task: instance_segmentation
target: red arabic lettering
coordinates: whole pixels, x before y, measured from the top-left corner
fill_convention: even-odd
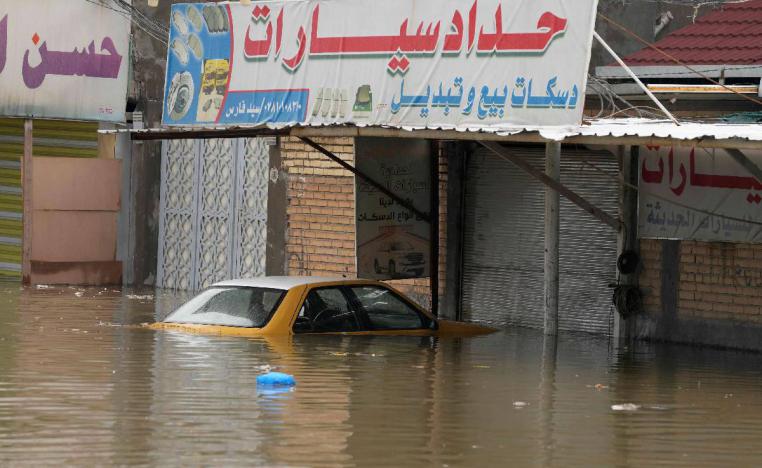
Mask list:
[[[295,71],[303,61],[306,51],[307,44],[306,46],[307,39],[306,34],[303,27],[300,27],[297,38],[298,48],[296,55],[288,59],[284,59],[283,62],[284,66],[291,72]]]
[[[430,24],[423,35],[423,23],[421,23],[414,35],[407,35],[408,20],[403,21],[398,35],[342,37],[318,37],[319,11],[321,6],[317,5],[313,11],[311,36],[310,55],[362,54],[370,54],[403,52],[432,52],[436,50],[439,37],[440,24],[438,21],[432,30],[433,24]]]
[[[664,161],[660,158],[658,163],[659,169],[658,171],[654,171],[647,169],[646,164],[645,158],[642,163],[642,178],[645,183],[652,183],[659,184],[662,182],[664,170]]]
[[[503,53],[507,52],[544,51],[555,37],[565,32],[568,23],[566,19],[558,17],[550,12],[543,13],[537,23],[537,29],[543,31],[534,33],[507,33],[503,32],[502,5],[498,5],[495,15],[495,33],[485,33],[482,26],[477,43],[477,52],[486,53],[496,52]]]
[[[443,51],[446,53],[451,53],[458,52],[462,49],[463,34],[464,28],[463,19],[460,12],[456,11],[453,16],[452,21],[451,19],[452,26],[455,32],[446,35],[444,40]]]
[[[726,175],[704,174],[697,173],[695,169],[695,148],[690,152],[690,182],[692,186],[732,189],[755,190],[762,190],[762,184],[754,177],[732,176]]]
[[[674,148],[671,148],[668,156],[670,189],[676,196],[681,196],[685,188],[687,180],[687,172],[684,165],[681,162],[679,171],[681,176],[681,181],[677,188],[671,186],[674,179],[673,163],[674,155]]]
[[[244,40],[244,56],[249,59],[260,59],[268,56],[272,47],[273,31],[273,26],[269,19],[271,11],[267,6],[256,6],[252,13],[252,22],[257,23],[267,21],[264,39],[256,39],[252,38],[251,33],[252,25],[250,24],[247,28]],[[281,9],[276,20],[275,35],[275,55],[277,56],[280,52],[282,39],[283,25],[283,9]]]
[[[477,27],[476,20],[477,18],[478,0],[475,0],[469,12],[469,22],[468,45],[468,52],[470,53],[473,48],[476,32]]]
[[[426,24],[422,21],[411,35],[408,31],[410,19],[403,20],[397,34],[372,36],[320,36],[319,29],[321,5],[316,5],[312,13],[309,39],[305,32],[307,25],[299,27],[297,39],[298,51],[294,56],[283,60],[284,67],[294,72],[301,64],[307,51],[314,56],[390,55],[389,70],[393,73],[400,72],[404,74],[408,69],[410,62],[406,54],[434,54],[440,43],[440,22]],[[479,53],[521,53],[530,51],[543,52],[554,39],[566,31],[569,20],[544,11],[537,23],[537,32],[511,33],[503,31],[502,5],[498,5],[495,15],[495,33],[486,33],[482,25],[477,38],[477,22],[478,0],[474,0],[468,14],[467,53],[471,51],[475,42]],[[466,32],[463,15],[459,9],[452,14],[450,27],[444,35],[442,49],[444,54],[457,54],[461,52]],[[270,53],[273,32],[272,25],[268,22],[266,39],[253,40],[249,35],[251,26],[247,29],[244,50],[247,58],[263,57]],[[281,49],[283,14],[283,9],[278,15],[275,31],[275,55],[279,54]],[[255,21],[261,20],[265,14],[261,8]]]
[[[672,186],[675,179],[674,148],[671,148],[667,157],[668,183],[670,190],[677,196],[681,196],[687,186],[726,189],[733,189],[762,191],[762,183],[754,177],[746,176],[721,175],[700,173],[696,171],[695,148],[691,149],[689,160],[689,170],[681,162],[678,171],[681,180],[677,186]],[[658,158],[658,170],[649,170],[645,159],[641,166],[641,178],[644,183],[662,184],[664,178],[664,159]],[[748,199],[750,203],[755,202],[757,198],[750,195]]]
[[[280,54],[282,38],[283,26],[283,14],[284,16],[283,8],[281,8],[276,21],[277,30],[276,35],[276,50],[275,52],[276,56]]]
[[[273,33],[273,28],[271,23],[268,23],[266,29],[266,38],[261,40],[256,40],[252,39],[250,33],[251,25],[248,26],[246,32],[246,37],[244,43],[244,53],[245,57],[250,59],[267,57],[269,55]]]

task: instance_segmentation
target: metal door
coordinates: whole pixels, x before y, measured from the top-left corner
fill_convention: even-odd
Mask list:
[[[261,139],[211,139],[207,140],[171,140],[164,144],[162,162],[160,232],[157,285],[166,288],[198,290],[225,279],[263,275],[266,256],[266,231],[269,145]]]
[[[467,172],[463,263],[464,267],[462,307],[465,319],[483,321],[500,325],[515,325],[539,328],[543,326],[544,304],[544,218],[544,186],[514,166],[485,149],[478,151],[470,157]],[[615,280],[617,237],[615,232],[562,197],[561,209],[559,329],[609,334],[613,317],[609,284]],[[608,152],[564,149],[561,162],[561,180],[567,186],[612,215],[618,215],[618,165],[615,157]],[[544,168],[544,147],[512,147],[515,151],[537,168]],[[608,176],[601,174],[596,168],[603,170]]]

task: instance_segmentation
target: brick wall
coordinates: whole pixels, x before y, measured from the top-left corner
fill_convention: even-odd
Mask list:
[[[642,239],[640,242],[640,249],[642,264],[642,269],[639,281],[640,287],[643,292],[644,305],[645,309],[649,314],[656,315],[661,315],[661,241],[652,239]]]
[[[685,323],[713,324],[715,331],[722,325],[747,325],[752,328],[762,325],[762,244],[752,244],[688,241],[681,241],[680,253],[677,319],[682,325],[673,332],[678,334],[691,330]],[[645,308],[651,318],[658,318],[662,312],[661,295],[661,241],[645,239],[640,241],[643,269],[640,278],[640,285],[644,293]],[[719,344],[725,346],[734,346],[732,334],[728,343],[720,342],[711,333],[700,338],[704,344]],[[679,335],[676,341],[685,341]],[[688,341],[698,341],[688,337]]]
[[[682,241],[681,245],[680,286],[679,296],[681,316],[686,318],[707,319],[723,319],[756,324],[762,323],[762,245],[754,244],[712,243],[689,241]]]
[[[353,278],[357,277],[355,242],[355,221],[354,176],[320,153],[314,150],[297,139],[289,137],[281,140],[283,165],[288,176],[287,205],[288,226],[286,248],[289,275],[342,276]],[[440,154],[440,296],[443,295],[446,251],[446,210],[447,166],[445,157]],[[390,283],[415,299],[427,308],[430,304],[430,279],[391,281]],[[352,138],[314,138],[316,142],[354,166],[354,142]]]
[[[288,225],[286,249],[287,253],[288,274],[310,276],[344,276],[351,278],[356,277],[354,203],[354,177],[335,163],[295,138],[284,138],[281,143],[283,164],[288,175],[287,204],[287,215]],[[354,164],[354,144],[351,138],[314,139],[346,162]]]

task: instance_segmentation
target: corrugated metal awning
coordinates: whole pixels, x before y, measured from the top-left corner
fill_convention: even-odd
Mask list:
[[[481,128],[382,127],[338,126],[300,126],[202,127],[169,127],[135,130],[102,130],[103,133],[129,132],[133,140],[158,140],[184,138],[230,138],[272,135],[318,137],[353,137],[366,136],[422,138],[444,140],[482,140],[528,142],[561,141],[572,144],[660,145],[670,145],[751,149],[762,149],[762,125],[750,123],[737,124],[723,123],[682,122],[678,126],[668,120],[659,120],[635,118],[589,120],[578,126],[527,127]]]

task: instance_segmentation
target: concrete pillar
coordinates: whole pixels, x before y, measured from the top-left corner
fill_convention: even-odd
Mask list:
[[[546,186],[545,191],[545,218],[544,281],[544,331],[546,335],[558,335],[559,288],[559,252],[560,230],[560,194],[555,190]],[[560,181],[561,142],[548,142],[546,146],[546,175],[553,180]]]

